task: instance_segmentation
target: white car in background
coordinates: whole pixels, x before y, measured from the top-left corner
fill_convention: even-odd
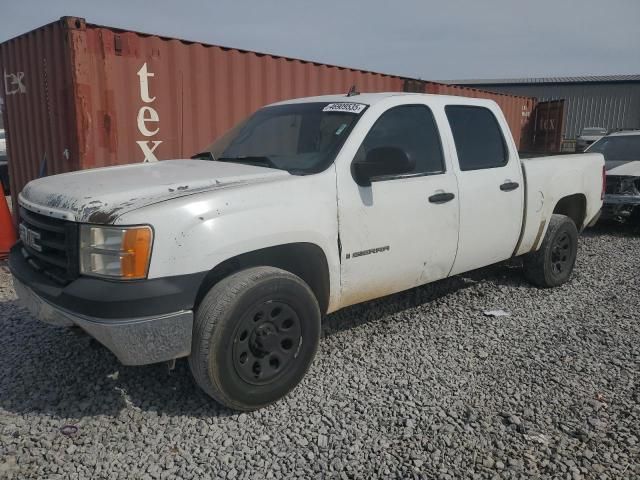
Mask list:
[[[587,150],[588,153],[602,153],[605,159],[606,177],[606,185],[602,218],[628,219],[640,224],[640,130],[627,130],[613,133],[604,137],[590,146]]]
[[[585,127],[582,131],[580,136],[576,139],[576,152],[582,152],[591,145],[600,139],[608,133],[606,128],[598,127]]]

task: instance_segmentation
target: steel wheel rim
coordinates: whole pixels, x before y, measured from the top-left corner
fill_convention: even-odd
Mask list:
[[[573,248],[570,235],[566,232],[562,232],[555,240],[551,250],[551,265],[552,273],[556,276],[560,276],[569,270],[573,252]]]
[[[302,335],[300,318],[295,311],[288,304],[277,301],[267,301],[253,307],[243,315],[234,333],[232,353],[234,368],[241,379],[248,383],[255,385],[263,385],[271,383],[285,374],[294,365],[299,353],[302,342]]]

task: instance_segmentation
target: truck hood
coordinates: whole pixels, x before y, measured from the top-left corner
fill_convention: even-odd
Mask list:
[[[201,160],[168,160],[159,162],[135,164],[79,171],[42,178],[29,182],[19,196],[19,203],[29,209],[42,214],[79,222],[103,224],[113,223],[117,217],[129,211],[160,202],[189,195],[265,181],[290,176],[285,171],[249,165]]]

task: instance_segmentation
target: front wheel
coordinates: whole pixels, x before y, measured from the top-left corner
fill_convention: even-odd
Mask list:
[[[524,272],[526,279],[538,287],[545,288],[558,286],[567,282],[573,270],[577,254],[578,240],[578,232],[575,224],[568,216],[554,214],[551,218],[545,237],[538,251],[527,254],[524,258]]]
[[[191,352],[189,363],[196,382],[205,392],[224,405],[237,410],[254,410],[279,400],[297,385],[306,373],[316,353],[320,335],[320,312],[317,300],[307,284],[298,277],[286,271],[270,267],[255,267],[238,272],[224,279],[212,287],[202,301],[196,312]]]

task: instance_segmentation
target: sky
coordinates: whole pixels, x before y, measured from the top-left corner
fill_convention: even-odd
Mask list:
[[[394,1],[374,0],[237,0],[233,1],[177,0],[40,0],[0,0],[0,42],[65,16],[81,16],[91,23],[104,25],[337,65],[430,80],[626,74],[640,74],[640,0],[398,0]]]

